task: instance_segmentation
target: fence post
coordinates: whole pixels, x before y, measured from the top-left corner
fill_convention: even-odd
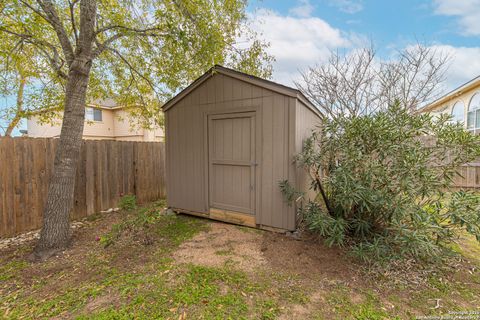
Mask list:
[[[159,196],[164,196],[165,184],[164,170],[165,162],[163,150],[164,146],[163,142],[131,142],[107,140],[98,141],[90,140],[83,140],[76,178],[74,203],[72,218],[78,219],[116,205],[120,192],[127,193],[133,192],[140,201],[150,201]],[[7,237],[41,227],[43,212],[48,190],[48,181],[52,173],[55,151],[58,139],[48,138],[0,137],[0,238]]]

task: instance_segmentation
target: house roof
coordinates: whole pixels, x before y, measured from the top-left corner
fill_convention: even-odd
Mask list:
[[[115,100],[111,98],[104,98],[106,99],[101,98],[100,99],[96,99],[89,103],[87,103],[87,105],[92,106],[107,108],[111,108],[110,109],[118,107],[118,106]]]
[[[463,84],[451,91],[447,93],[438,99],[418,110],[418,112],[427,112],[432,110],[446,102],[476,87],[480,86],[480,75],[476,77]]]
[[[85,103],[88,107],[92,107],[101,109],[112,110],[123,109],[128,107],[123,105],[118,105],[116,101],[114,99],[110,98],[106,98],[104,99],[96,99],[90,102]]]
[[[162,107],[164,112],[171,108],[188,94],[204,82],[217,73],[232,77],[251,84],[256,85],[281,94],[299,99],[302,102],[315,113],[319,116],[321,116],[319,111],[305,96],[301,91],[275,82],[251,75],[218,65],[215,65],[174,97],[165,103]]]

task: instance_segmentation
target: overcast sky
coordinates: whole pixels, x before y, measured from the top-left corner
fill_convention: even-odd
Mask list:
[[[430,46],[436,46],[448,52],[452,58],[445,89],[450,90],[480,74],[480,0],[428,0],[424,1],[404,0],[309,0],[263,0],[251,2],[248,11],[253,22],[251,26],[262,35],[263,39],[270,42],[269,52],[275,56],[274,73],[274,80],[289,85],[299,75],[298,70],[322,61],[331,49],[351,50],[372,41],[381,57],[387,57],[397,50],[420,41]]]

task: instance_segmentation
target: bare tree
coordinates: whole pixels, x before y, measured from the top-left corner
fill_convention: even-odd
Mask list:
[[[378,59],[373,46],[366,48],[358,49],[346,54],[332,52],[327,62],[309,68],[302,73],[302,81],[297,81],[296,86],[317,105],[324,117],[334,118],[339,116],[367,114],[384,108],[395,101],[399,101],[402,105],[411,110],[415,110],[423,104],[437,97],[440,93],[440,84],[444,79],[449,60],[449,56],[433,48],[418,44],[397,52],[397,55],[387,61]]]
[[[448,68],[450,59],[449,55],[436,48],[428,47],[420,44],[416,44],[398,52],[399,59],[382,63],[379,73],[380,87],[383,90],[381,96],[383,105],[391,103],[395,100],[399,100],[402,105],[413,111],[417,109],[423,104],[439,97],[441,90],[440,85],[445,79],[445,74]]]

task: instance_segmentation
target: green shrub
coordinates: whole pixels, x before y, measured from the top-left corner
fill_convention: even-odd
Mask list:
[[[136,196],[134,195],[125,195],[121,197],[119,203],[119,208],[130,211],[136,209],[137,205],[136,200]]]
[[[376,114],[327,120],[305,143],[303,152],[296,159],[313,177],[312,188],[321,194],[318,198],[324,201],[309,202],[300,209],[308,228],[326,238],[327,244],[350,245],[355,253],[366,260],[404,257],[423,258],[435,258],[449,242],[455,241],[462,229],[472,233],[480,242],[480,198],[476,193],[451,190],[452,182],[462,164],[472,161],[480,156],[480,137],[472,135],[445,115],[435,119],[429,114],[413,115],[397,104]],[[282,186],[287,199],[291,199],[292,189]]]

